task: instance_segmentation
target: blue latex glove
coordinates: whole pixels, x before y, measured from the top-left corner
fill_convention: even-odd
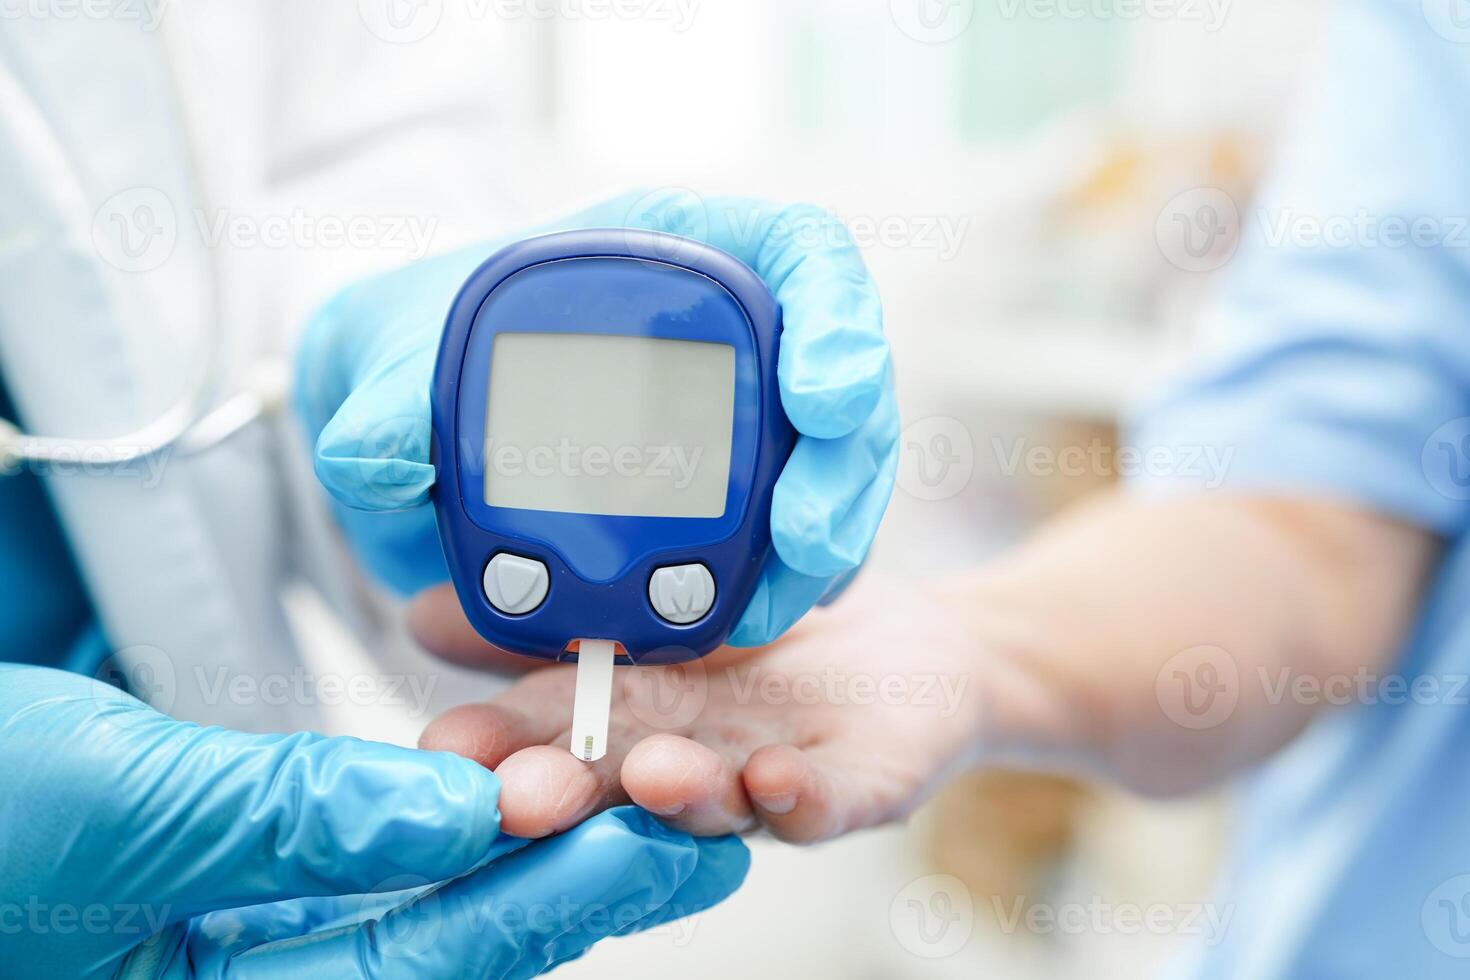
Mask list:
[[[737,645],[760,645],[774,640],[816,603],[843,585],[864,560],[890,496],[897,466],[899,424],[877,290],[844,226],[829,214],[810,206],[783,207],[746,199],[701,199],[687,191],[629,195],[520,237],[559,230],[602,227],[649,228],[703,241],[739,257],[767,282],[784,309],[784,327],[778,371],[782,404],[801,437],[775,488],[771,521],[775,553],[730,641]],[[342,525],[368,567],[395,589],[409,594],[448,579],[427,499],[435,475],[429,460],[431,378],[445,316],[456,292],[473,270],[508,239],[426,261],[354,286],[331,301],[310,324],[299,358],[296,404],[315,447],[316,473],[340,505]]]
[[[261,737],[178,723],[98,681],[44,668],[0,665],[0,972],[7,978],[419,978],[531,977],[577,955],[601,937],[650,927],[710,906],[738,887],[748,867],[748,852],[736,839],[694,840],[631,808],[609,811],[559,837],[528,843],[498,834],[498,781],[492,773],[460,757],[309,734]]]

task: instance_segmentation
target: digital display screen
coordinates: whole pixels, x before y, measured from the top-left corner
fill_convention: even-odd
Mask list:
[[[728,487],[734,412],[735,350],[726,344],[620,335],[515,332],[498,334],[493,342],[486,418],[485,501],[490,506],[542,511],[615,516],[693,518],[716,518],[724,515]]]

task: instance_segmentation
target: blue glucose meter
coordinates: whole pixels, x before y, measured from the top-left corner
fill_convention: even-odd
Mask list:
[[[433,456],[438,473],[433,497],[439,533],[459,599],[476,631],[499,648],[548,660],[584,658],[591,640],[626,664],[672,663],[701,657],[724,643],[749,601],[769,552],[771,492],[797,438],[780,405],[776,369],[782,316],[774,297],[755,273],[729,254],[697,242],[642,230],[611,229],[559,233],[522,241],[494,254],[465,282],[448,315],[433,385]]]

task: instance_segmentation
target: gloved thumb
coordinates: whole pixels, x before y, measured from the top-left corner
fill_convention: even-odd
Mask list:
[[[412,265],[350,287],[326,304],[308,325],[297,360],[294,400],[297,411],[315,448],[317,474],[334,497],[349,508],[377,511],[414,507],[424,503],[435,475],[429,463],[430,389],[439,336],[458,288],[488,253],[483,245]]]
[[[311,734],[256,736],[176,722],[123,693],[86,678],[45,669],[0,667],[0,771],[8,787],[0,802],[0,865],[22,880],[70,868],[72,896],[111,903],[125,896],[166,908],[171,922],[215,910],[308,896],[361,894],[401,885],[405,877],[428,882],[453,878],[480,867],[497,854],[499,782],[492,773],[460,757]],[[48,819],[35,819],[42,802]],[[45,766],[19,761],[45,758]]]
[[[436,349],[425,347],[384,363],[346,397],[316,439],[315,472],[326,489],[342,504],[355,510],[392,511],[425,505],[436,474],[430,461],[431,417],[429,394]]]

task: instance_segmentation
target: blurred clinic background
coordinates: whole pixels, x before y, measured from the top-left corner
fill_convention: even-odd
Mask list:
[[[1234,239],[1327,4],[1310,0],[488,0],[362,0],[344,21],[341,5],[276,1],[285,42],[271,71],[283,97],[215,120],[217,126],[262,132],[272,154],[257,187],[318,212],[430,218],[434,252],[505,233],[635,186],[819,202],[847,220],[882,286],[907,428],[900,485],[871,564],[912,575],[985,559],[1050,514],[1113,480],[1114,423],[1122,406],[1190,346],[1194,314],[1233,254]],[[1068,780],[985,772],[952,786],[907,826],[875,831],[806,851],[758,841],[752,880],[728,905],[696,921],[603,945],[559,975],[737,978],[1140,977],[1184,942],[1207,942],[1228,910],[1204,906],[1231,813],[1220,798],[1156,804]],[[283,249],[247,255],[274,284],[265,319],[291,331],[334,283],[412,258],[398,242],[376,249]],[[341,729],[411,743],[427,719],[357,714],[340,718]],[[300,616],[327,660],[358,656],[304,599]],[[193,27],[227,60],[234,23],[226,3]]]

